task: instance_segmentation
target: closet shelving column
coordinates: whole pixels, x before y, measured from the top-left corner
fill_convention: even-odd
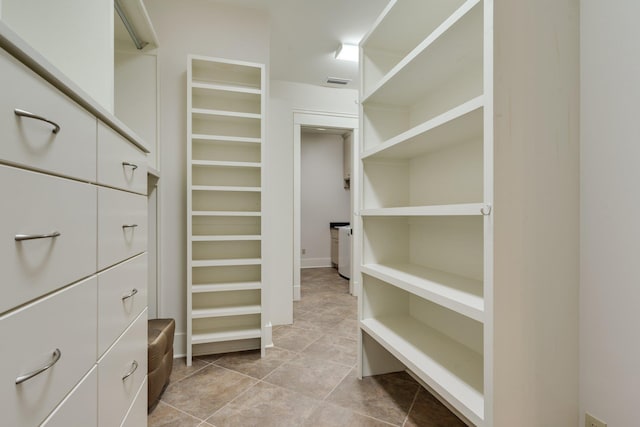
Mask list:
[[[390,3],[361,44],[361,139],[360,143],[361,179],[360,217],[362,222],[362,263],[360,270],[363,285],[359,311],[361,338],[360,374],[365,376],[407,368],[460,414],[476,425],[484,425],[484,360],[485,304],[484,297],[485,227],[491,204],[485,189],[491,186],[490,168],[485,165],[485,154],[489,147],[483,141],[483,112],[485,101],[483,90],[483,2],[479,0],[397,0]]]
[[[187,280],[188,286],[187,362],[189,366],[193,355],[253,349],[260,349],[264,354],[264,313],[262,301],[266,301],[262,277],[262,208],[263,158],[265,127],[264,65],[231,60],[190,55],[188,59],[187,94],[188,149],[187,156],[187,237]]]

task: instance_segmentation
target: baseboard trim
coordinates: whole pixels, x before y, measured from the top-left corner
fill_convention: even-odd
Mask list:
[[[331,258],[301,258],[301,268],[315,268],[332,267]]]
[[[293,300],[296,301],[300,301],[301,299],[301,289],[300,285],[295,285],[293,289]]]
[[[174,352],[174,358],[186,357],[186,332],[176,332],[174,336],[174,342],[173,346]]]
[[[268,322],[264,327],[263,335],[264,343],[265,348],[268,348],[273,347],[272,334],[272,326],[271,322]]]

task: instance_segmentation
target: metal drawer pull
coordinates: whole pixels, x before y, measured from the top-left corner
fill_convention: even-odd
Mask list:
[[[15,110],[14,108],[14,113],[18,116],[30,118],[43,121],[50,124],[54,126],[53,133],[56,134],[60,131],[61,127],[56,123],[43,117],[24,110],[16,108]]]
[[[134,228],[138,227],[138,224],[132,224],[128,225],[124,225],[122,226],[123,230],[125,228]]]
[[[40,368],[36,370],[16,378],[15,383],[17,385],[22,383],[36,376],[52,367],[57,363],[61,356],[61,352],[57,347],[53,353],[51,362]]]
[[[138,366],[138,363],[135,359],[132,364],[132,367],[129,372],[128,372],[122,377],[122,381],[124,381],[129,377],[137,370]]]
[[[55,231],[49,234],[31,235],[20,234],[16,235],[15,236],[15,241],[33,240],[36,239],[43,239],[59,237],[61,233],[57,231]]]
[[[128,294],[122,297],[122,300],[123,302],[128,299],[132,297],[138,293],[138,290],[135,288],[133,288]]]
[[[139,166],[133,163],[127,162],[122,162],[123,167],[124,166],[127,166],[132,167],[133,170],[137,169],[138,167]]]

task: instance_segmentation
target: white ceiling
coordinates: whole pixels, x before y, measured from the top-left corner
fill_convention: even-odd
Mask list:
[[[271,52],[270,75],[271,79],[291,81],[334,87],[343,87],[326,83],[327,77],[347,78],[353,81],[344,87],[358,89],[358,63],[336,60],[334,55],[341,42],[357,44],[370,28],[378,16],[390,0],[211,0],[211,1],[267,11],[271,18]]]

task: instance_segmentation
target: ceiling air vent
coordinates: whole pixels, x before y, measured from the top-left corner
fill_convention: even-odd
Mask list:
[[[351,79],[340,78],[334,77],[328,77],[326,82],[330,84],[345,85],[347,85],[350,81],[351,83]]]

